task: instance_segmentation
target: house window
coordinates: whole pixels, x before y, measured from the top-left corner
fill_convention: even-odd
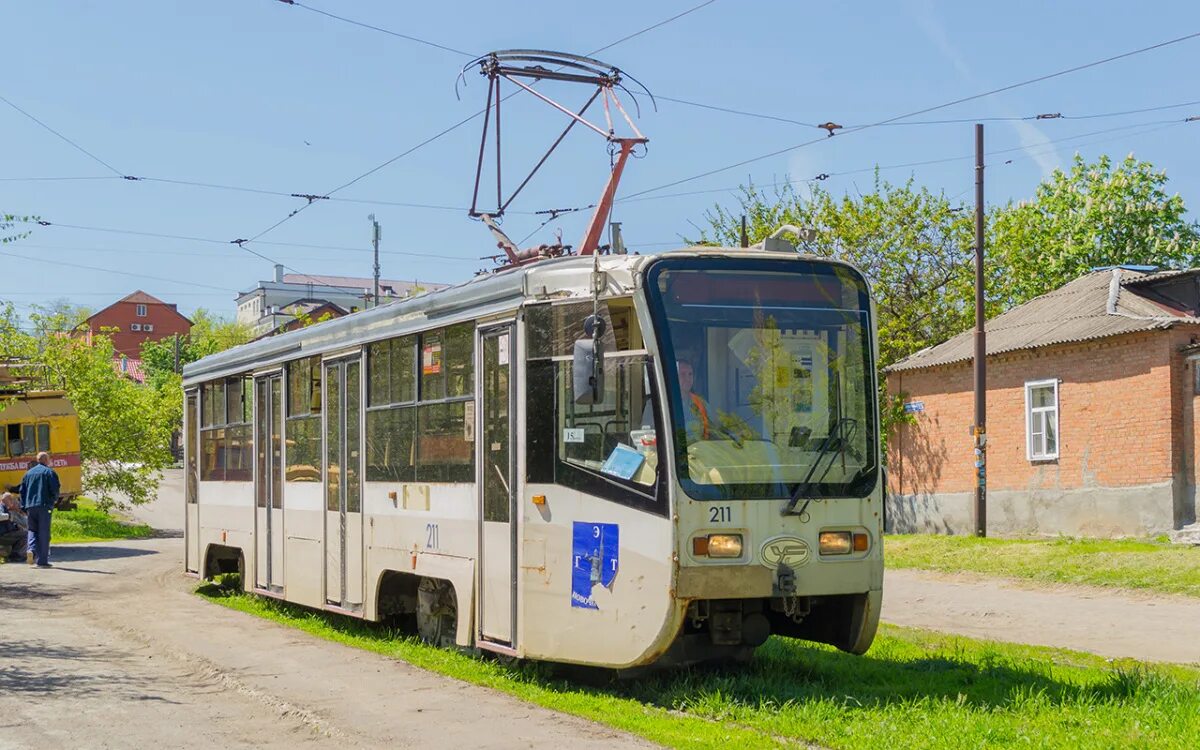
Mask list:
[[[130,331],[134,332],[138,332],[142,330],[141,324],[137,323],[130,323]]]
[[[1030,461],[1057,460],[1059,453],[1058,380],[1052,379],[1040,381],[1030,381],[1025,384],[1026,419],[1027,433],[1027,456]]]
[[[136,304],[136,317],[146,317],[147,313],[147,308],[145,304]]]

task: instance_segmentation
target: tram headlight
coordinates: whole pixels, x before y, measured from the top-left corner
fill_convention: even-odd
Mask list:
[[[724,558],[737,558],[742,556],[743,544],[743,538],[741,534],[712,534],[693,537],[692,542],[693,555],[697,557]]]
[[[822,531],[819,535],[819,552],[823,555],[832,555],[849,554],[852,550],[852,534],[848,531]]]
[[[707,537],[708,542],[707,547],[708,556],[712,558],[737,558],[742,556],[743,546],[743,538],[741,534],[712,534]]]

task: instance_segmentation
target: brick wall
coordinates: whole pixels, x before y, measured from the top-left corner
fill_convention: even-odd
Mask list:
[[[988,363],[988,473],[989,509],[992,496],[1060,497],[1078,490],[1173,485],[1166,491],[1175,495],[1177,526],[1180,507],[1191,502],[1195,466],[1200,464],[1200,451],[1193,434],[1192,370],[1179,350],[1200,332],[1190,328],[1148,332],[990,357]],[[889,439],[889,494],[923,498],[974,492],[973,442],[969,432],[973,419],[972,365],[968,362],[936,368],[889,374],[888,389],[925,405],[914,424],[902,424]],[[1059,456],[1056,460],[1031,462],[1026,455],[1025,381],[1059,379]]]
[[[118,332],[111,334],[116,352],[132,359],[141,359],[141,343],[148,340],[155,341],[170,337],[176,334],[185,335],[190,331],[191,323],[170,305],[161,303],[139,303],[122,301],[114,304],[93,316],[88,323],[91,332],[98,333],[103,328],[118,328]],[[139,331],[135,332],[130,329],[133,322],[143,326],[149,323],[153,328],[152,332]],[[145,304],[146,316],[136,316],[138,304]]]

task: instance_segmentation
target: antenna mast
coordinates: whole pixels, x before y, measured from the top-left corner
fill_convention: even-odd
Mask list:
[[[614,159],[612,169],[582,238],[576,249],[579,255],[590,255],[599,252],[599,240],[610,215],[617,187],[627,161],[636,146],[649,143],[622,106],[616,90],[630,93],[623,83],[624,77],[635,82],[654,103],[653,97],[643,85],[617,68],[591,58],[544,50],[504,50],[490,53],[468,63],[460,74],[460,81],[469,68],[476,67],[488,80],[488,92],[473,193],[469,215],[482,221],[491,231],[504,255],[497,261],[504,267],[514,267],[570,253],[571,247],[560,244],[542,245],[522,250],[503,232],[497,221],[545,163],[556,148],[578,123],[605,138]],[[568,117],[567,125],[512,193],[505,199],[502,178],[500,127],[501,119],[501,79],[507,80]],[[583,107],[575,112],[532,87],[545,80],[594,85],[595,89]],[[496,181],[496,205],[494,209],[480,210],[480,192],[489,134],[493,129],[494,133]],[[606,128],[587,120],[584,115],[598,98],[602,101]],[[633,132],[631,136],[617,137],[613,117],[614,109]]]

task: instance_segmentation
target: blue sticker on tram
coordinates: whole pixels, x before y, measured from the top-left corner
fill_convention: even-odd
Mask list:
[[[596,585],[611,587],[619,567],[619,526],[615,524],[582,522],[576,521],[573,525],[573,538],[572,555],[573,561],[571,603],[572,607],[599,609],[593,597],[593,590]]]

